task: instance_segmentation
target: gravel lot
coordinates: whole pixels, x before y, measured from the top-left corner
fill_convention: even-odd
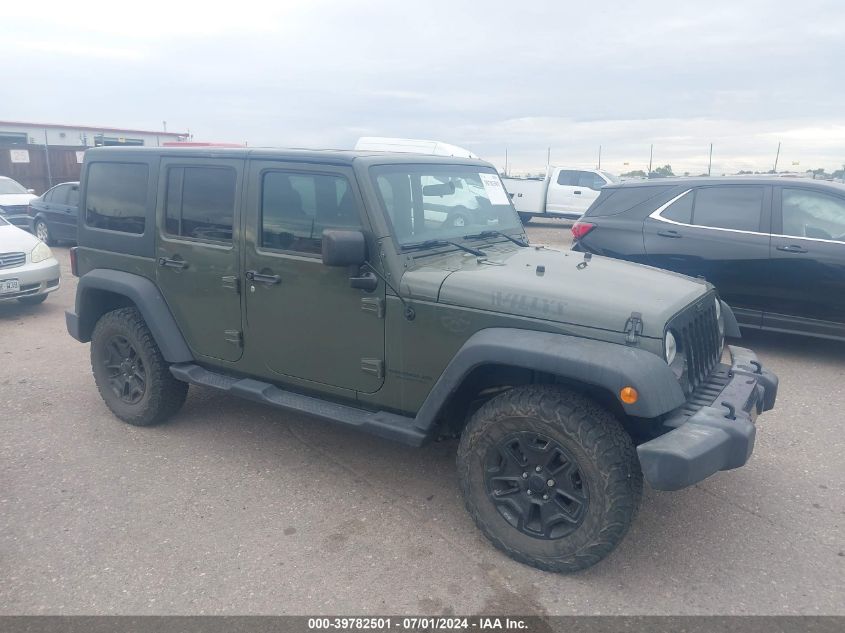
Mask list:
[[[678,493],[647,492],[635,525],[620,548],[600,565],[574,576],[556,576],[523,566],[498,553],[477,531],[461,505],[454,465],[455,442],[438,443],[416,450],[193,387],[182,413],[167,426],[137,429],[117,421],[101,402],[90,373],[87,348],[66,335],[63,311],[73,305],[75,279],[70,276],[67,248],[54,248],[65,270],[62,288],[39,307],[0,306],[0,614],[287,614],[389,613],[652,614],[845,614],[845,443],[842,432],[845,389],[845,344],[765,334],[748,335],[744,341],[782,378],[778,406],[760,419],[757,448],[749,465]],[[533,241],[567,245],[568,223],[530,223]]]

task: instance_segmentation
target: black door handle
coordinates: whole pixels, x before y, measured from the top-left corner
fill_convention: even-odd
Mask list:
[[[188,267],[188,263],[186,261],[179,259],[171,259],[163,257],[158,258],[158,265],[161,267],[166,267],[178,269],[184,269]]]
[[[278,275],[271,275],[258,273],[257,271],[249,270],[245,274],[247,280],[254,282],[262,283],[270,285],[275,285],[281,283],[281,277]]]
[[[581,195],[582,192],[579,190],[575,190],[577,191],[573,191],[573,194],[577,195]]]
[[[776,247],[777,250],[791,253],[808,253],[807,249],[804,248],[798,245],[781,245]]]
[[[681,238],[682,236],[678,231],[672,230],[662,230],[658,231],[658,235],[663,237],[674,238]]]

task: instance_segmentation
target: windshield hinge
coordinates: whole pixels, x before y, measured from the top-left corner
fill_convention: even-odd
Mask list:
[[[630,317],[627,319],[624,330],[626,334],[626,343],[630,345],[637,344],[639,337],[643,331],[643,327],[642,314],[638,312],[632,312]]]

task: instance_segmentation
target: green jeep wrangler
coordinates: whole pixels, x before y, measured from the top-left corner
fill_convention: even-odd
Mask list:
[[[774,406],[778,381],[748,350],[724,346],[724,336],[740,336],[735,317],[707,282],[634,264],[528,244],[523,227],[494,168],[483,161],[426,156],[336,151],[152,148],[101,148],[85,152],[77,248],[72,251],[72,269],[79,278],[75,311],[67,314],[67,329],[76,340],[91,343],[92,372],[101,396],[114,415],[133,425],[164,422],[182,407],[189,384],[216,389],[286,410],[350,426],[414,446],[442,437],[459,437],[457,473],[468,511],[492,543],[517,560],[545,570],[570,572],[593,565],[614,549],[630,527],[640,503],[643,478],[658,490],[676,490],[746,463],[754,447],[756,415]]]

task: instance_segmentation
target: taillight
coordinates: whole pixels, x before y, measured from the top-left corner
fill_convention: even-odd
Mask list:
[[[593,223],[578,221],[571,228],[571,232],[574,239],[578,240],[582,238],[592,231],[595,227]]]
[[[77,247],[70,247],[70,257],[71,271],[74,276],[79,277],[78,271],[77,258]]]

